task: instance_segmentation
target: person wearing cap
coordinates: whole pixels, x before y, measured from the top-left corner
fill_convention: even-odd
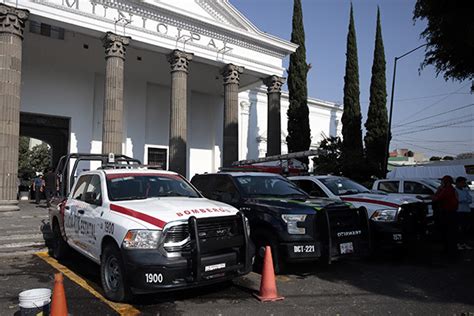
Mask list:
[[[441,184],[433,198],[434,208],[439,212],[439,216],[441,233],[445,246],[445,252],[448,256],[449,259],[455,259],[457,255],[458,224],[457,217],[458,201],[456,191],[453,186],[454,182],[451,176],[446,175],[442,179]]]
[[[458,217],[458,227],[460,234],[460,244],[458,244],[458,249],[460,250],[469,249],[473,249],[468,245],[466,244],[467,236],[468,232],[471,227],[472,222],[470,205],[472,202],[472,198],[469,189],[467,185],[467,179],[464,177],[457,177],[455,187],[456,191],[458,200],[457,219]]]
[[[35,203],[38,204],[40,203],[42,193],[44,189],[44,182],[42,174],[39,174],[35,177],[37,178],[34,178],[32,186],[33,187],[33,191],[35,194]]]

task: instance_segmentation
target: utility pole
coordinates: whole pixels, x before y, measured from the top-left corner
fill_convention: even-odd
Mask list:
[[[397,65],[397,61],[402,58],[410,54],[419,49],[428,45],[429,44],[425,43],[407,52],[400,56],[394,58],[394,67],[392,81],[392,86],[390,102],[389,119],[387,134],[386,140],[385,161],[385,167],[384,165],[385,175],[388,171],[388,165],[389,153],[391,134],[392,115],[393,111],[394,92],[395,86],[396,73]]]

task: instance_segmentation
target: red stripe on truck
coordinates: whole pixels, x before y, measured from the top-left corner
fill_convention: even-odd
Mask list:
[[[399,205],[394,203],[376,200],[369,199],[363,198],[346,197],[342,197],[340,198],[344,201],[352,202],[356,202],[369,203],[382,205],[390,207],[397,208],[399,207]]]
[[[156,226],[160,228],[163,228],[166,224],[167,223],[163,221],[156,218],[140,212],[114,204],[110,204],[110,209],[113,211],[139,219],[148,223]]]

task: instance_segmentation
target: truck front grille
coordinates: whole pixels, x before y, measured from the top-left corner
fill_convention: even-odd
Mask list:
[[[240,233],[239,229],[241,226],[234,216],[229,218],[221,217],[213,219],[209,219],[205,221],[198,221],[198,234],[199,238],[204,240],[208,238],[231,237],[236,235]]]
[[[186,223],[173,226],[165,232],[163,248],[168,252],[173,252],[190,251],[191,247],[190,237],[189,233],[188,224]]]
[[[332,208],[328,208],[327,211],[331,232],[335,233],[340,232],[347,232],[357,230],[360,228],[360,217],[357,210],[349,208],[340,209]]]

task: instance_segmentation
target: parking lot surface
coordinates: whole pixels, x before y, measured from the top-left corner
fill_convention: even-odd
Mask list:
[[[65,287],[70,315],[124,315],[137,313],[145,315],[348,315],[467,315],[474,312],[474,296],[471,291],[474,280],[474,251],[463,251],[460,258],[455,263],[441,259],[439,247],[423,245],[418,250],[399,258],[387,254],[366,260],[338,261],[328,266],[319,264],[294,265],[286,275],[277,276],[278,291],[286,300],[270,303],[260,303],[252,295],[260,286],[260,274],[253,273],[230,282],[203,288],[136,297],[132,305],[115,305],[98,296],[101,292],[98,266],[77,254],[73,254],[68,260],[61,263],[65,272]],[[16,254],[9,251],[9,255],[3,257],[0,266],[0,315],[12,315],[18,312],[18,294],[23,290],[41,287],[53,288],[53,276],[59,266],[43,252],[38,255],[23,251]],[[41,234],[41,215],[36,224],[31,224],[31,234]],[[23,213],[46,212],[40,208],[29,209],[27,204],[18,215]]]

